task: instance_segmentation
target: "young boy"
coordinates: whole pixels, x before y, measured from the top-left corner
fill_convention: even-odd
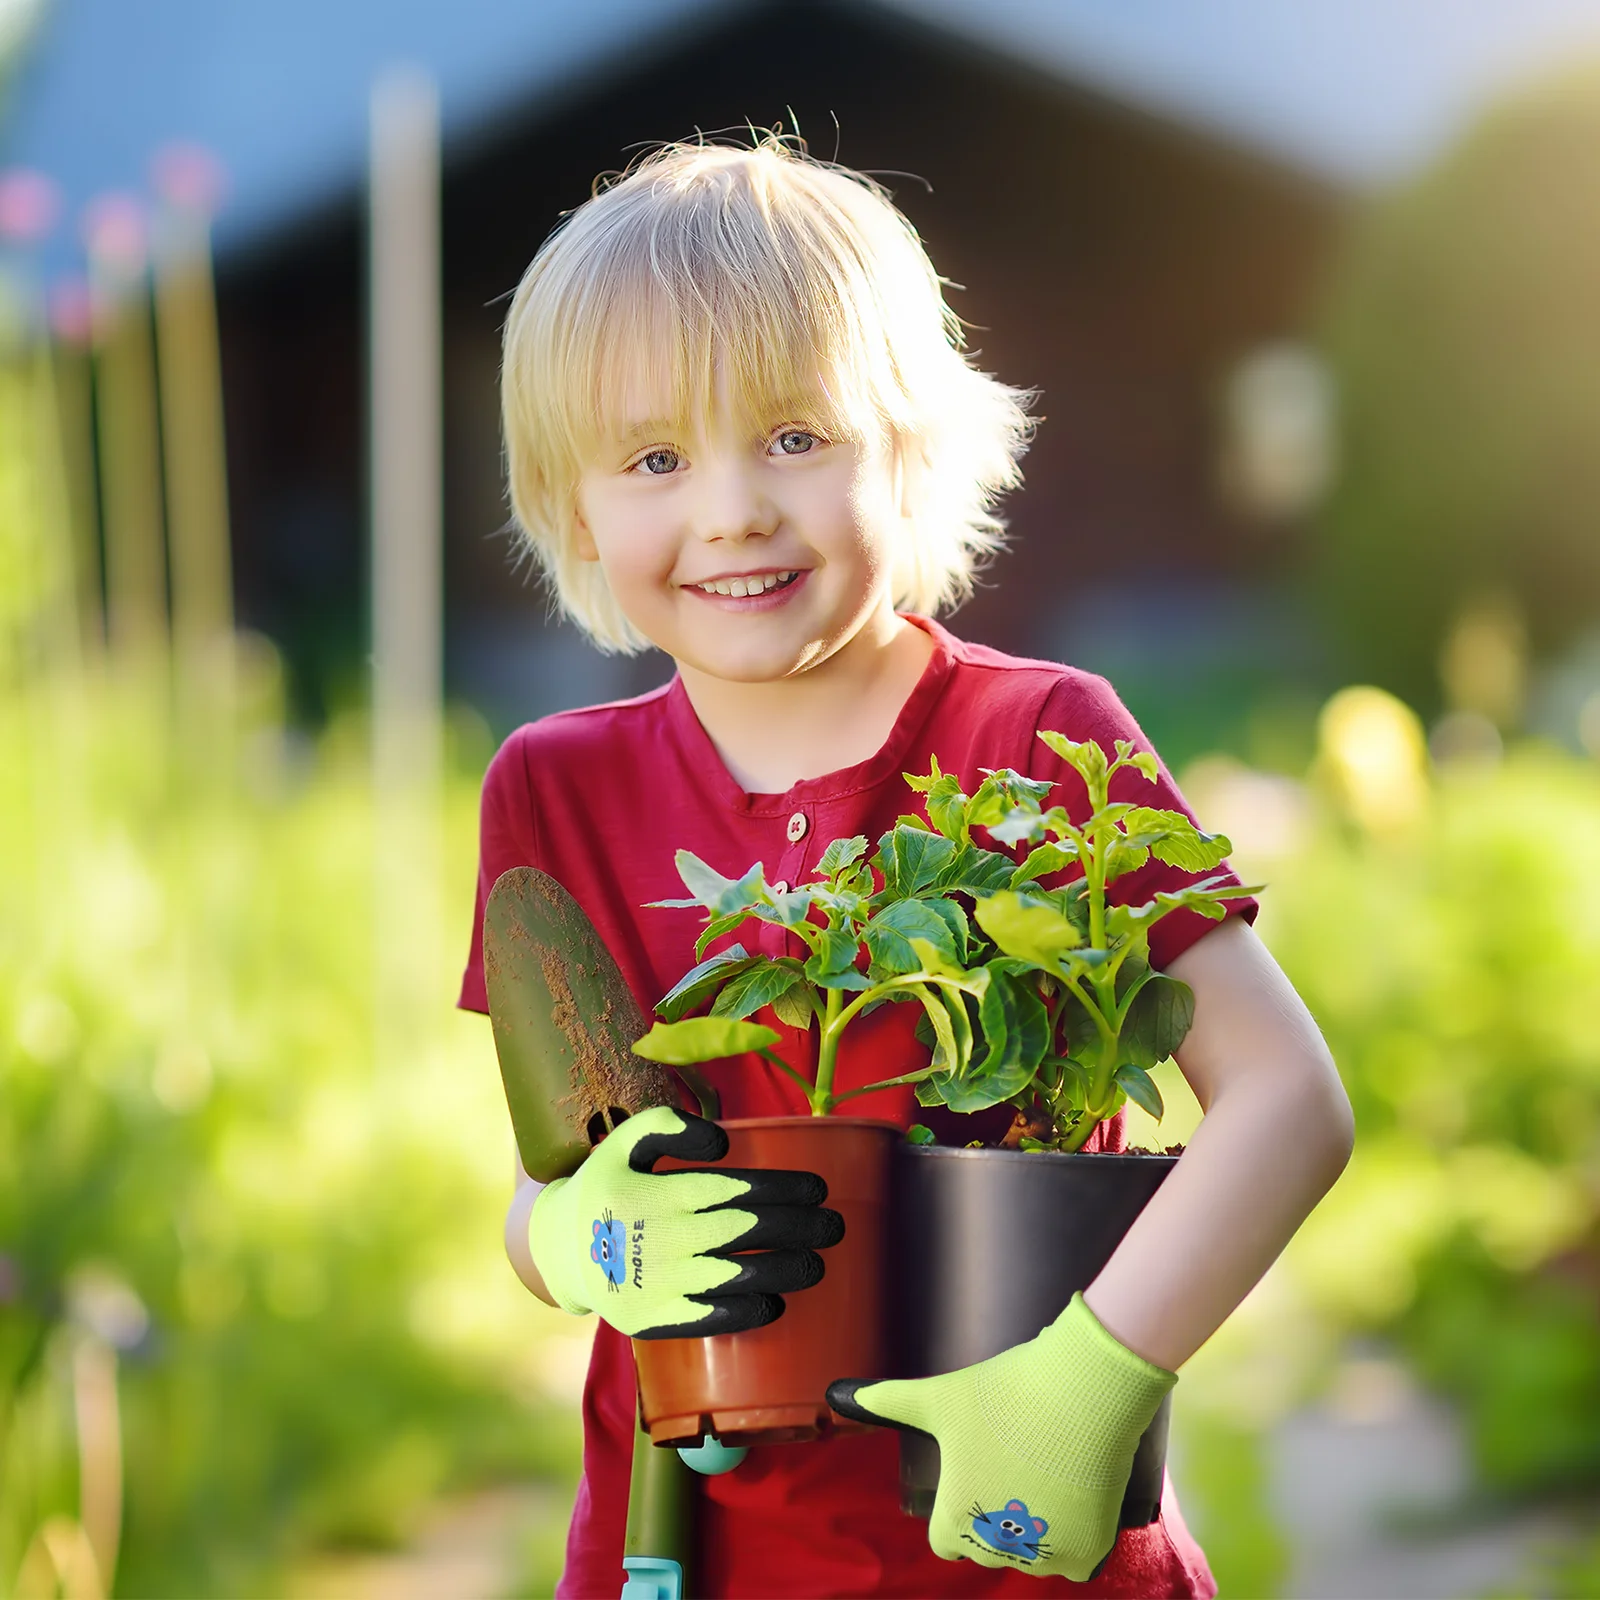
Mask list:
[[[697,144],[664,148],[572,213],[529,266],[507,319],[502,395],[506,454],[516,520],[563,610],[607,650],[659,647],[677,662],[672,683],[638,699],[555,715],[516,731],[484,779],[478,916],[460,1004],[482,1012],[481,907],[499,873],[529,863],[558,876],[588,912],[646,1011],[694,962],[696,918],[644,905],[679,893],[673,851],[685,846],[727,873],[763,861],[769,881],[803,882],[831,838],[881,834],[908,805],[902,774],[939,764],[975,788],[981,767],[1009,766],[1058,782],[1069,809],[1083,805],[1083,786],[1035,735],[1038,729],[1150,747],[1107,683],[1085,672],[962,643],[930,616],[969,591],[975,562],[999,544],[993,497],[1018,481],[1026,396],[972,367],[917,235],[871,182],[766,138],[751,149]],[[1048,1532],[1049,1559],[1021,1561],[956,1538],[961,1505],[921,1525],[898,1511],[895,1438],[888,1430],[753,1452],[735,1472],[702,1481],[700,1588],[709,1595],[1212,1595],[1216,1587],[1168,1486],[1161,1521],[1111,1540],[1132,1443],[1173,1374],[1245,1296],[1343,1167],[1352,1141],[1349,1106],[1313,1019],[1251,929],[1255,903],[1242,899],[1221,925],[1177,913],[1156,926],[1151,960],[1194,988],[1195,1023],[1177,1059],[1207,1113],[1180,1162],[1082,1300],[1034,1342],[972,1370],[979,1424],[945,1432],[941,1482],[974,1481],[1005,1461]],[[634,1425],[634,1375],[625,1334],[665,1313],[617,1309],[587,1287],[588,1224],[614,1183],[669,1184],[595,1158],[563,1185],[522,1185],[507,1224],[508,1247],[524,1281],[546,1300],[611,1318],[598,1326],[584,1402],[584,1468],[560,1595],[616,1595]],[[797,1089],[758,1057],[708,1067],[729,1117],[804,1112]],[[917,1060],[909,1007],[882,1007],[840,1052],[839,1086],[872,1082],[887,1049]],[[910,1384],[860,1395],[878,1414],[939,1430],[937,1391]],[[922,1113],[906,1087],[856,1101],[851,1112],[906,1124]],[[816,1194],[792,1194],[790,1244],[827,1246]],[[758,1288],[803,1291],[808,1248],[775,1252]],[[1129,900],[1190,879],[1154,861],[1116,887]],[[1155,789],[1133,774],[1122,799],[1182,808],[1165,768]],[[985,1409],[1008,1382],[1026,1426],[1008,1429]],[[719,1242],[688,1241],[680,1264],[690,1282]],[[762,924],[759,948],[781,954],[792,935]],[[771,1313],[753,1294],[738,1302],[747,1322]],[[1096,1137],[1119,1149],[1120,1117]]]

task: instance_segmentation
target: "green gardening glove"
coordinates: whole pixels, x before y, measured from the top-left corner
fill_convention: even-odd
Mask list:
[[[919,1431],[936,1438],[940,1451],[940,1477],[929,1533],[931,1549],[944,1559],[970,1558],[983,1565],[1083,1581],[1097,1574],[1112,1551],[1137,1443],[1177,1377],[1130,1352],[1104,1329],[1078,1293],[1060,1317],[1033,1339],[986,1361],[934,1378],[872,1382],[839,1380],[826,1393],[832,1409],[858,1420]]]
[[[547,1184],[532,1207],[529,1229],[530,1251],[546,1286],[563,1308],[575,1314],[593,1310],[619,1331],[637,1338],[703,1337],[740,1331],[776,1320],[785,1307],[780,1296],[816,1284],[825,1272],[818,1250],[838,1242],[845,1230],[840,1214],[822,1207],[827,1185],[816,1174],[783,1170],[685,1168],[655,1174],[653,1164],[664,1155],[690,1161],[718,1161],[728,1150],[727,1134],[713,1122],[677,1109],[658,1106],[627,1119],[604,1139],[573,1175]]]

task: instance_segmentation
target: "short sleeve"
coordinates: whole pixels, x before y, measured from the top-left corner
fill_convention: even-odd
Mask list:
[[[1089,673],[1068,671],[1049,694],[1039,715],[1038,729],[1060,732],[1077,742],[1093,739],[1111,756],[1117,740],[1127,740],[1136,750],[1157,754],[1158,777],[1154,785],[1135,769],[1124,769],[1111,780],[1110,799],[1182,812],[1202,827],[1141,728],[1105,679]],[[1108,896],[1114,904],[1136,904],[1149,900],[1158,891],[1172,892],[1221,873],[1228,884],[1244,887],[1227,862],[1207,873],[1187,872],[1151,857],[1145,866],[1116,880]],[[1150,929],[1151,965],[1161,970],[1220,923],[1194,911],[1179,910],[1164,917]],[[1052,780],[1061,786],[1051,795],[1051,803],[1064,804],[1075,822],[1088,815],[1088,793],[1079,773],[1038,740],[1029,775]],[[1259,907],[1247,894],[1228,904],[1228,912],[1253,923]]]
[[[489,1010],[484,976],[482,945],[484,913],[488,896],[500,875],[517,866],[537,866],[535,820],[521,729],[506,740],[486,770],[481,794],[479,867],[470,947],[457,1007],[485,1013]]]

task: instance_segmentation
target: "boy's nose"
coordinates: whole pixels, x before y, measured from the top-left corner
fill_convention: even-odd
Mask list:
[[[772,534],[778,521],[776,510],[748,473],[736,467],[703,472],[693,515],[694,533],[704,541],[727,540],[740,541],[752,536]]]

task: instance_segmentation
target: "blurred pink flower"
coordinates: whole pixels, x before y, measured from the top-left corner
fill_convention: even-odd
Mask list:
[[[226,173],[220,160],[208,149],[195,143],[174,143],[165,146],[156,153],[151,165],[151,177],[154,188],[164,202],[176,209],[211,216],[218,208],[227,189]]]
[[[92,338],[94,322],[94,301],[89,283],[82,277],[62,278],[52,285],[48,297],[48,316],[51,329],[64,342],[86,346]]]
[[[15,243],[30,243],[44,236],[54,227],[61,210],[60,192],[54,182],[42,173],[24,167],[0,171],[0,240]]]
[[[81,225],[82,236],[89,253],[100,263],[114,270],[132,273],[140,270],[145,263],[147,234],[145,209],[137,196],[126,192],[108,192],[92,199],[83,210]]]

